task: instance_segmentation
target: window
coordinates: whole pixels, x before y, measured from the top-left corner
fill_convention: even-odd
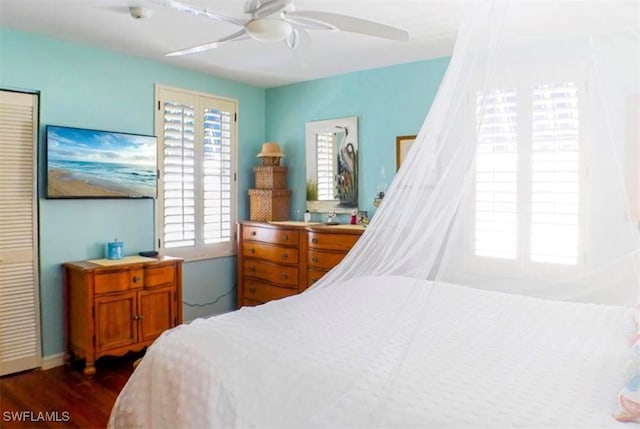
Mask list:
[[[193,260],[231,255],[235,252],[233,234],[236,217],[236,158],[236,101],[198,93],[156,86],[156,133],[158,137],[158,152],[159,174],[156,213],[158,248],[167,249],[167,253]]]
[[[478,125],[477,136],[475,188],[473,254],[477,256],[524,263],[542,263],[578,265],[581,239],[580,234],[581,188],[584,184],[584,169],[580,154],[578,86],[572,82],[536,84],[492,91],[475,95],[476,118]]]

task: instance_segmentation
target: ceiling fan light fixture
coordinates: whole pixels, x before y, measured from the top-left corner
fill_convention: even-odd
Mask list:
[[[129,11],[132,18],[136,20],[142,20],[149,19],[152,15],[152,10],[147,8],[134,6],[130,6],[132,7],[129,7]]]
[[[248,34],[255,40],[267,42],[273,42],[285,40],[293,30],[292,25],[287,22],[280,19],[259,18],[250,21],[245,27]]]

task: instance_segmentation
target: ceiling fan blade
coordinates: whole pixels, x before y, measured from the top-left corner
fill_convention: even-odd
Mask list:
[[[198,53],[214,49],[225,43],[233,41],[237,41],[249,38],[249,36],[243,28],[242,30],[220,39],[216,41],[210,42],[192,47],[168,53],[166,56],[181,56],[191,54]]]
[[[402,29],[355,17],[326,12],[316,11],[282,11],[283,18],[289,22],[313,29],[327,29],[344,31],[363,34],[399,41],[408,41],[409,37],[408,32]]]
[[[251,14],[253,18],[263,18],[272,15],[281,11],[289,5],[293,0],[248,0],[245,5],[245,13]]]
[[[247,14],[253,14],[254,11],[258,8],[261,3],[261,0],[246,0],[244,8],[244,13]]]
[[[193,6],[173,0],[146,0],[153,3],[173,9],[178,11],[195,15],[205,16],[220,21],[228,22],[240,26],[244,26],[248,20],[244,19],[240,19],[226,16],[201,7]]]
[[[302,27],[294,24],[294,28],[289,35],[283,42],[289,49],[294,50],[298,49],[301,46],[307,46],[312,44],[311,39],[307,31]]]

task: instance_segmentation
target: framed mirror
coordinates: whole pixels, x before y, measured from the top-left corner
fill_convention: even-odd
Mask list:
[[[322,212],[349,213],[358,207],[358,135],[357,116],[307,122],[305,127],[306,143],[306,209],[312,212]]]

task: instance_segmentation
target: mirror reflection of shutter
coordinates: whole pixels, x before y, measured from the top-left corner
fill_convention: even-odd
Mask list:
[[[517,259],[518,233],[518,219],[517,215],[518,185],[517,106],[515,89],[492,91],[486,94],[478,94],[476,98],[476,106],[477,122],[481,124],[477,138],[475,208],[475,255],[513,260]]]
[[[336,173],[334,169],[335,158],[334,149],[336,144],[335,139],[335,134],[331,133],[317,133],[317,168],[318,200],[325,201],[335,199],[334,184],[334,177]]]
[[[580,190],[580,154],[578,124],[578,88],[572,83],[536,85],[533,90],[532,129],[532,164],[531,224],[530,235],[531,242],[530,257],[532,261],[565,264],[574,264],[578,263]]]
[[[0,376],[41,366],[38,285],[37,213],[36,192],[37,176],[36,161],[37,157],[38,95],[4,91],[0,91],[0,313]]]
[[[196,205],[195,192],[195,139],[194,106],[169,101],[164,103],[163,168],[163,186],[164,220],[164,248],[192,246],[196,245],[195,229],[196,225],[195,212]]]

